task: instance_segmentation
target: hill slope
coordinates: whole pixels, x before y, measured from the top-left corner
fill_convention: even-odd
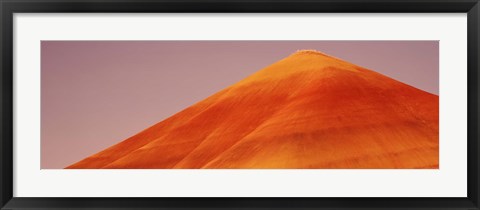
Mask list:
[[[316,51],[303,50],[267,67],[221,91],[124,141],[68,167],[69,168],[159,168],[354,168],[439,168],[438,96],[428,93],[374,72]]]

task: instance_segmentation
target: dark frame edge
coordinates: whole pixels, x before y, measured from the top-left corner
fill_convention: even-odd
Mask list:
[[[187,210],[227,209],[236,210],[244,209],[253,210],[281,209],[290,210],[334,209],[339,210],[364,209],[429,209],[442,210],[479,209],[469,199],[465,198],[361,198],[356,198],[14,198],[3,208],[8,209],[70,209],[74,208],[85,209],[146,209],[153,209],[172,210],[176,209]]]
[[[2,101],[0,115],[2,122],[2,127],[0,131],[0,135],[2,139],[0,145],[1,158],[0,173],[0,183],[1,189],[0,202],[0,206],[6,205],[13,197],[13,64],[12,66],[13,58],[13,42],[12,44],[13,36],[13,12],[9,6],[4,1],[0,1],[0,13],[1,21],[0,32],[1,30],[0,39],[1,41],[0,46],[2,55],[0,57],[0,63],[2,70],[1,74],[0,97]]]
[[[479,191],[480,187],[479,176],[479,161],[480,157],[479,153],[480,149],[479,138],[480,129],[478,127],[478,122],[480,117],[479,112],[479,102],[480,86],[478,83],[480,80],[479,68],[480,52],[480,44],[479,40],[480,30],[479,23],[480,25],[480,3],[477,2],[468,12],[467,25],[468,35],[467,39],[468,43],[468,90],[468,129],[468,161],[467,159],[468,169],[467,180],[468,186],[467,191],[468,197],[478,210],[479,206],[480,196]]]
[[[354,12],[371,13],[400,13],[404,12],[417,13],[466,12],[472,8],[479,0],[227,0],[139,0],[135,1],[129,0],[0,0],[10,5],[17,12],[30,13],[34,12],[67,13],[113,13],[117,12],[154,13],[160,12],[167,13],[177,12],[184,13],[203,13],[207,12],[216,13],[251,13],[270,12],[281,13],[288,12],[315,13],[319,12],[338,13],[350,13]]]

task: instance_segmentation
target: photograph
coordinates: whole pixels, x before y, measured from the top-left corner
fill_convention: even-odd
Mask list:
[[[87,1],[45,0],[26,1],[0,0],[1,66],[2,128],[0,142],[0,209],[122,209],[221,210],[379,209],[480,210],[479,142],[480,50],[480,0],[415,0],[409,1],[343,0],[339,1],[321,0],[296,1],[292,0],[219,1],[201,0],[172,1],[168,0],[91,0]]]
[[[439,41],[389,41],[41,41],[41,169],[439,169]]]

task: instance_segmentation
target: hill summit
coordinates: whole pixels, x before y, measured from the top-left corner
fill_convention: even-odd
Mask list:
[[[415,88],[375,72],[314,50],[300,50],[265,68],[123,141],[68,167],[70,169],[171,169],[175,168],[184,169],[214,168],[221,169],[233,168],[240,169],[320,169],[333,168],[338,169],[439,168],[439,113],[438,96]]]

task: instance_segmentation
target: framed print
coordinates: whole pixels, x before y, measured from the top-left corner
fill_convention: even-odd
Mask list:
[[[2,13],[2,74],[1,209],[212,209],[307,209],[362,209],[369,208],[402,209],[478,209],[478,152],[478,31],[478,1],[335,1],[187,1],[6,1],[1,1]]]

